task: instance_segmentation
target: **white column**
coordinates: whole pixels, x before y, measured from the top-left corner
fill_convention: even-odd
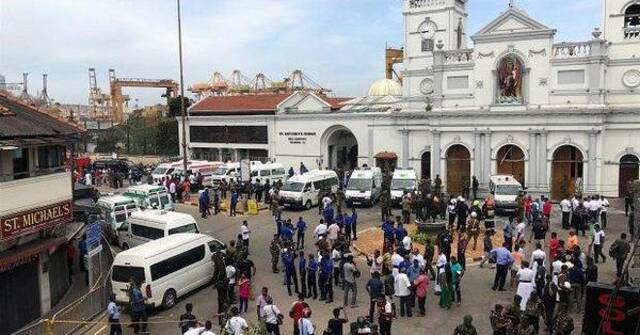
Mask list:
[[[484,166],[483,173],[480,179],[480,181],[483,187],[488,187],[489,177],[492,173],[491,166],[491,131],[487,130],[487,132],[485,132],[484,139],[483,147],[484,151],[483,162]]]
[[[473,175],[479,178],[482,173],[482,168],[481,164],[482,160],[481,136],[481,132],[476,129],[473,131],[474,137],[474,148],[473,157],[474,155],[473,164]]]
[[[597,154],[597,136],[599,131],[595,129],[589,130],[588,154],[587,171],[587,182],[585,190],[588,192],[596,192],[596,176]]]
[[[432,179],[435,179],[436,175],[440,175],[441,163],[441,148],[440,139],[441,133],[439,130],[431,129],[432,137]]]
[[[400,167],[407,168],[409,165],[409,130],[405,129],[400,130],[401,134],[401,138],[402,154],[401,158],[402,166]]]
[[[371,167],[375,166],[374,153],[374,130],[370,128],[369,130],[368,128],[368,165]]]
[[[528,188],[537,188],[538,184],[537,166],[538,162],[538,156],[537,158],[538,149],[537,151],[536,132],[530,128],[529,133],[529,163],[527,173],[527,177],[526,184]]]
[[[539,189],[543,192],[549,192],[549,185],[547,164],[548,160],[547,159],[548,150],[547,145],[548,132],[545,128],[540,132],[538,154],[538,169],[539,181],[538,179]]]

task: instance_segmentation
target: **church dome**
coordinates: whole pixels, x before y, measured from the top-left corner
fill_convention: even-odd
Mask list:
[[[402,96],[402,89],[401,85],[397,81],[389,79],[384,78],[376,81],[371,85],[368,92],[368,96]]]

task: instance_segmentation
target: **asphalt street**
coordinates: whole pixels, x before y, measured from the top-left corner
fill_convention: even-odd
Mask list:
[[[475,264],[469,264],[462,280],[462,304],[449,310],[443,310],[438,305],[438,297],[433,294],[433,282],[430,286],[427,301],[427,312],[425,317],[399,318],[393,322],[392,332],[396,334],[409,330],[413,333],[429,333],[438,331],[444,334],[451,334],[456,326],[461,323],[463,315],[470,314],[479,334],[489,334],[491,330],[489,319],[490,311],[496,303],[508,304],[512,302],[515,290],[497,292],[490,289],[494,276],[494,270],[479,267]],[[257,273],[252,284],[252,291],[258,293],[261,287],[268,287],[275,304],[287,315],[280,332],[292,334],[292,320],[287,316],[291,304],[296,300],[296,296],[288,296],[282,273],[272,274],[270,267],[269,243],[275,232],[275,224],[268,211],[262,211],[256,216],[244,216],[230,217],[224,213],[202,219],[197,212],[197,207],[188,205],[178,205],[176,210],[193,215],[197,220],[202,231],[228,243],[239,233],[242,220],[248,220],[251,233],[250,257],[256,265]],[[213,318],[217,308],[216,290],[209,286],[180,298],[176,306],[168,310],[157,310],[149,313],[149,331],[153,334],[180,334],[177,325],[163,322],[177,319],[184,312],[185,303],[192,303],[194,307],[194,314],[202,321]],[[330,317],[332,309],[342,305],[342,290],[334,287],[334,302],[330,304],[315,300],[307,300],[313,312],[313,321],[316,327],[316,334],[321,334],[325,328]],[[350,321],[368,313],[368,298],[364,287],[369,278],[367,265],[363,257],[356,259],[356,264],[364,274],[357,280],[358,298],[358,308],[346,308],[347,315]],[[619,210],[611,208],[609,212],[609,221],[605,251],[626,227],[624,213]],[[379,207],[359,209],[359,218],[358,229],[361,230],[379,225]],[[307,211],[285,211],[283,216],[295,222],[299,216],[304,218],[312,231],[319,219],[317,207]],[[599,264],[600,281],[608,283],[613,282],[615,271],[614,261],[608,260],[605,264]],[[559,209],[555,206],[551,229],[558,232],[560,238],[565,239],[568,232],[559,228]],[[250,308],[247,314],[243,315],[249,322],[257,321],[255,301],[250,301]],[[316,251],[308,233],[305,245],[306,253]],[[109,328],[95,327],[89,333],[107,333]],[[574,319],[579,333],[582,315],[574,314]],[[588,244],[587,238],[581,238],[580,244],[584,251]],[[130,327],[124,333],[133,333]],[[533,250],[532,246],[528,246],[529,252]],[[128,316],[124,316],[123,320],[128,321]],[[220,329],[215,327],[216,334]]]

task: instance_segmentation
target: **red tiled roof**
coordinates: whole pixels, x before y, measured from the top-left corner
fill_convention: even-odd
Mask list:
[[[322,99],[331,105],[332,109],[338,109],[342,107],[343,107],[344,103],[345,102],[352,99],[353,98],[335,97],[321,97]]]
[[[279,104],[292,94],[266,94],[264,95],[249,95],[227,96],[211,96],[204,99],[194,105],[189,111],[194,114],[203,113],[228,113],[232,114],[236,113],[249,114],[274,114]]]

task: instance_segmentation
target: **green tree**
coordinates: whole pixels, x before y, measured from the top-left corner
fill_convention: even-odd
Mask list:
[[[170,98],[169,103],[169,108],[168,115],[169,117],[173,117],[180,116],[181,114],[181,96],[179,96],[174,98]],[[192,103],[192,102],[189,98],[185,97],[184,96],[185,105],[185,109],[190,107]]]

